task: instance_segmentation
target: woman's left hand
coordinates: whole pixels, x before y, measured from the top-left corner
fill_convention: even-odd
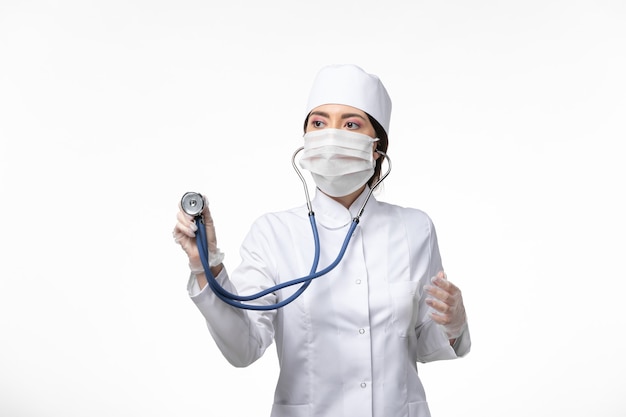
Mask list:
[[[423,288],[429,296],[426,300],[426,304],[435,310],[431,315],[432,319],[443,327],[449,339],[456,339],[462,334],[466,327],[467,320],[461,292],[457,286],[447,280],[446,274],[441,270],[436,276],[431,279],[432,285],[427,285]]]

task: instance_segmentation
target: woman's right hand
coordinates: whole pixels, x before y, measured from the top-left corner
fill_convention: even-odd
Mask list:
[[[197,226],[194,217],[184,212],[179,201],[179,210],[177,214],[177,221],[173,231],[173,235],[175,242],[179,244],[189,258],[189,265],[192,272],[201,271],[203,269],[196,241]],[[204,206],[202,213],[203,221],[206,232],[209,255],[221,254],[217,246],[216,236],[214,224],[208,205],[208,199],[203,194]]]

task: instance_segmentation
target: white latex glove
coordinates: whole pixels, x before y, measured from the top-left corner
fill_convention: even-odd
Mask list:
[[[423,288],[429,296],[426,300],[426,304],[435,310],[431,315],[432,319],[443,327],[449,339],[455,339],[459,337],[465,329],[467,324],[467,320],[461,292],[455,285],[448,281],[445,273],[441,271],[436,276],[431,279],[432,285],[427,285]]]
[[[196,242],[196,236],[197,228],[194,217],[184,212],[179,201],[179,210],[177,214],[177,222],[173,231],[173,235],[175,242],[179,244],[189,258],[189,266],[192,273],[205,273],[201,262],[198,248]],[[211,267],[219,265],[222,261],[224,256],[217,246],[216,234],[213,220],[208,205],[208,199],[203,194],[204,206],[202,213],[206,233],[209,252],[209,264]]]

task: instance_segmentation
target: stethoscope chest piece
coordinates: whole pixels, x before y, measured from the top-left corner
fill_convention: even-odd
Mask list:
[[[184,212],[194,217],[199,215],[202,213],[204,206],[204,200],[202,195],[198,193],[194,192],[188,192],[183,195],[181,202],[181,206]]]

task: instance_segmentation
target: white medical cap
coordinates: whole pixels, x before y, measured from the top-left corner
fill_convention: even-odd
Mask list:
[[[338,104],[351,106],[359,109],[372,116],[389,134],[389,128],[392,104],[387,91],[378,77],[367,73],[358,66],[350,64],[324,66],[318,73],[314,81],[309,97],[306,110],[306,116],[316,107],[326,104]]]

